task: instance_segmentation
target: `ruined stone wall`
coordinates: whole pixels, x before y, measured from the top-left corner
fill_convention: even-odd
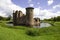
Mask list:
[[[18,16],[17,21],[18,25],[23,24],[24,21],[23,20],[24,13],[23,15],[22,11],[18,11]]]
[[[34,25],[37,25],[35,26],[39,25],[40,27],[40,18],[34,18]]]
[[[14,25],[18,25],[23,24],[24,20],[22,20],[26,17],[25,16],[22,12],[23,11],[15,11],[15,13],[13,13],[13,23]]]
[[[16,25],[17,25],[17,20],[18,16],[17,18],[18,12],[19,11],[15,11],[13,14],[13,24]]]
[[[40,22],[40,19],[38,18],[33,18],[33,14],[34,8],[30,7],[27,7],[26,10],[26,15],[23,14],[22,11],[15,11],[13,14],[13,24],[16,25],[25,25],[30,26],[37,25],[38,24],[39,26]]]

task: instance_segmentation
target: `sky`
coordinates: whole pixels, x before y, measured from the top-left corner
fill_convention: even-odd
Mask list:
[[[21,10],[25,15],[26,13],[26,12],[25,8],[28,7],[34,7],[34,17],[37,17],[41,19],[46,19],[44,18],[48,19],[48,18],[60,16],[60,0],[0,0],[0,16],[7,17],[7,16],[12,15],[14,9],[15,10]]]

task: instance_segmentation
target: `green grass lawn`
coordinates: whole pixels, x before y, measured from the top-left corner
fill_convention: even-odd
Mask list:
[[[48,27],[46,28],[36,28],[38,30],[39,29],[40,31],[40,36],[30,36],[26,34],[26,31],[29,29],[33,29],[35,28],[30,28],[21,26],[9,26],[5,25],[5,22],[0,22],[0,40],[60,40],[60,22],[55,22],[55,26]]]

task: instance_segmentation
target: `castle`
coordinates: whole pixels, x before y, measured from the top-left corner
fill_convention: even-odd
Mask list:
[[[33,12],[34,8],[32,7],[27,7],[26,10],[26,15],[21,12],[23,11],[17,11],[17,9],[14,13],[13,11],[13,24],[16,25],[24,25],[28,26],[39,25],[40,23],[40,19],[38,18],[33,18]]]

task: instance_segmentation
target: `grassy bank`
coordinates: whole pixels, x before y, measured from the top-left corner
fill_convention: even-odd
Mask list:
[[[35,29],[35,28],[31,28],[20,26],[8,26],[7,27],[6,22],[0,22],[0,40],[60,40],[60,22],[55,22],[55,24],[54,22],[55,26],[48,27],[46,28],[36,28],[36,30],[40,29],[38,30],[40,30],[40,36],[30,36],[26,34],[26,31],[29,29]]]

